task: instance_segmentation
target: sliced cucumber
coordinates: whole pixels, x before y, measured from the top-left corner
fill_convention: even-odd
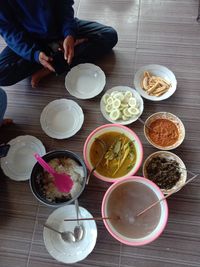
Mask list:
[[[113,97],[109,96],[107,99],[107,104],[112,104],[113,102]]]
[[[109,113],[113,110],[113,105],[111,104],[107,104],[105,107],[106,112]]]
[[[113,108],[119,108],[121,104],[121,101],[117,98],[116,97],[113,101],[112,106],[113,104]]]
[[[124,96],[127,98],[131,98],[133,96],[132,92],[129,91],[125,91]]]
[[[137,103],[137,101],[134,97],[130,97],[132,98],[129,98],[128,103],[130,107],[136,107]]]
[[[139,113],[139,109],[135,107],[130,107],[129,106],[128,111],[131,115],[138,115]]]
[[[106,104],[107,104],[107,99],[111,96],[107,93],[106,92],[103,96],[103,103]]]
[[[122,120],[127,121],[125,120],[129,120],[129,117],[127,117],[124,115],[122,115]]]
[[[117,120],[121,117],[121,113],[119,109],[113,109],[110,113],[110,115],[109,115],[111,119],[115,121],[116,120]]]
[[[123,115],[124,115],[129,118],[133,116],[132,115],[129,111],[128,108],[125,108],[123,111]]]
[[[111,92],[111,94],[106,93],[103,97],[103,102],[105,105],[105,111],[108,113],[110,118],[114,121],[121,119],[125,121],[129,120],[132,118],[136,117],[140,112],[140,111],[137,107],[137,100],[132,92],[127,90],[128,91],[115,91]]]
[[[113,97],[114,97],[114,95],[118,93],[118,91],[115,91],[111,92],[110,96]]]
[[[124,103],[122,102],[120,106],[120,108],[125,109],[123,108],[128,108],[130,106],[126,103]]]
[[[121,101],[125,100],[124,99],[124,96],[122,92],[119,92],[113,95],[115,96],[112,97],[119,99]]]

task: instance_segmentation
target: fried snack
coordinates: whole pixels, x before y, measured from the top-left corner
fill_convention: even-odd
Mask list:
[[[162,95],[168,91],[172,84],[163,78],[159,76],[155,76],[150,73],[147,71],[145,71],[143,75],[143,78],[141,82],[141,86],[149,95],[153,96],[157,96],[157,97]]]

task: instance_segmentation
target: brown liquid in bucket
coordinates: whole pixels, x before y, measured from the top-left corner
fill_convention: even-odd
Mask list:
[[[107,208],[107,216],[113,218],[117,217],[121,219],[117,220],[110,220],[110,222],[117,232],[121,233],[120,234],[129,238],[141,238],[146,236],[152,232],[155,229],[159,222],[161,214],[161,208],[160,204],[154,207],[138,217],[135,217],[137,214],[153,203],[159,199],[154,192],[150,188],[144,184],[140,182],[127,182],[120,185],[112,192],[108,199]]]

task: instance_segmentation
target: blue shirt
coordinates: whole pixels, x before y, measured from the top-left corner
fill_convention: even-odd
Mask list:
[[[74,18],[74,12],[73,8],[74,0],[0,0],[0,34],[4,39],[9,47],[17,54],[27,60],[32,61],[34,60],[39,62],[39,53],[41,52],[41,48],[39,44],[39,40],[46,40],[46,42],[57,39],[63,39],[69,35],[76,36],[76,22]]]

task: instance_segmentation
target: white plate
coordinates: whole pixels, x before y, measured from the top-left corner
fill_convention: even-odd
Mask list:
[[[84,229],[84,234],[83,239],[78,242],[73,243],[69,243],[62,240],[61,236],[55,232],[48,229],[44,227],[43,236],[45,245],[47,250],[52,257],[61,262],[69,264],[77,262],[82,260],[86,258],[92,251],[96,243],[97,233],[97,229],[95,221],[91,220],[92,221],[82,221]],[[75,205],[67,205],[57,209],[51,213],[47,220],[47,224],[61,231],[74,231],[74,227],[77,225],[76,221],[72,222],[67,222],[63,219],[72,218],[76,218]],[[93,217],[87,210],[80,206],[80,217],[84,218],[91,218]]]
[[[131,117],[129,120],[124,120],[120,119],[116,120],[112,120],[109,115],[105,110],[105,105],[103,101],[103,95],[100,102],[100,109],[104,117],[104,118],[113,123],[118,123],[122,125],[126,125],[130,124],[135,121],[140,117],[143,112],[144,107],[143,100],[139,93],[134,89],[127,86],[116,86],[106,91],[105,93],[111,94],[113,91],[117,91],[121,92],[130,91],[136,99],[137,101],[137,107],[139,110],[140,111],[138,115],[136,116]]]
[[[41,126],[44,132],[49,136],[53,138],[59,139],[63,139],[68,138],[74,135],[81,129],[84,119],[84,115],[81,107],[75,102],[71,100],[63,99],[58,99],[60,100],[55,100],[49,103],[43,110],[41,114],[40,119]]]
[[[149,100],[156,101],[158,101],[166,99],[170,97],[175,92],[177,87],[177,83],[176,78],[173,72],[166,67],[161,65],[151,64],[153,65],[147,65],[140,68],[136,73],[134,79],[134,85],[135,89],[139,92],[141,96]],[[144,91],[141,86],[141,81],[143,77],[144,71],[148,71],[152,74],[156,76],[159,76],[165,79],[171,83],[172,85],[167,92],[162,95],[158,97],[154,96],[151,96]]]
[[[104,72],[97,66],[93,64],[87,63],[83,64],[80,64],[74,67],[70,70],[66,76],[65,81],[65,86],[69,93],[75,97],[81,99],[89,99],[94,97],[101,93],[105,85],[106,80]]]
[[[32,169],[36,162],[35,158],[34,157],[34,153],[38,153],[41,157],[42,156],[46,153],[46,151],[43,145],[40,140],[33,136],[27,135],[23,135],[25,136],[19,136],[16,138],[8,142],[9,145],[10,143],[10,148],[8,152],[7,156],[1,159],[1,167],[6,176],[7,176],[12,179],[17,181],[21,181],[28,180],[30,177]]]

